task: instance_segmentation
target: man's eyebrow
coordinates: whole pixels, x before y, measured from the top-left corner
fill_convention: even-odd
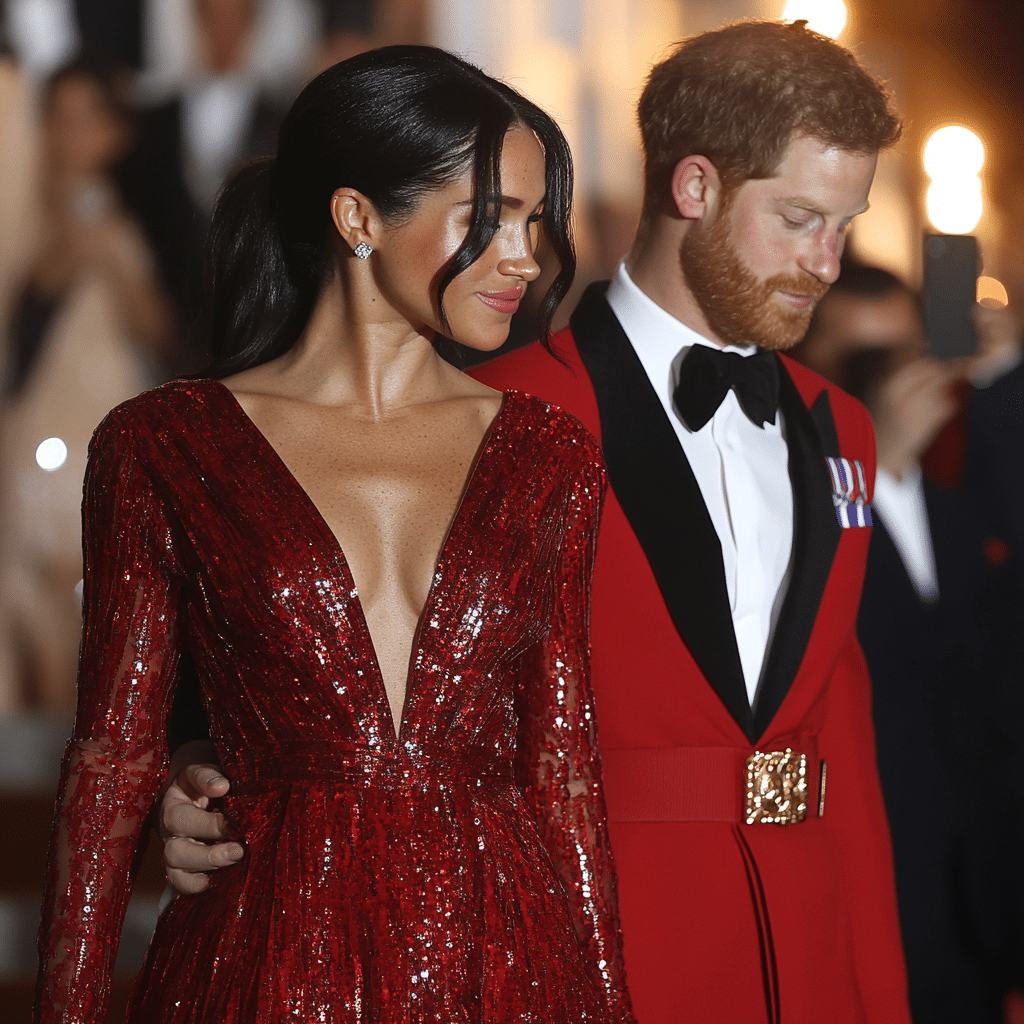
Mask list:
[[[782,204],[799,208],[809,212],[825,216],[827,212],[811,200],[796,196],[798,197],[784,197],[779,200]],[[870,207],[870,202],[865,202],[863,206],[856,210],[850,215],[851,217],[860,215],[866,212]]]

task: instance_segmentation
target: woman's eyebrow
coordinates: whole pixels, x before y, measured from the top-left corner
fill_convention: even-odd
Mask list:
[[[503,195],[501,198],[501,206],[514,210],[518,210],[523,208],[527,205],[524,199],[516,197]],[[473,207],[475,200],[468,199],[454,204],[458,207]],[[536,206],[542,206],[545,200],[543,198]]]

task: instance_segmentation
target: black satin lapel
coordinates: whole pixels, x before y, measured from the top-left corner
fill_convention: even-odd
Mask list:
[[[662,405],[636,353],[604,298],[608,282],[590,285],[571,317],[571,328],[581,357],[592,382],[599,410],[603,448],[611,486],[646,555],[676,629],[712,687],[747,736],[752,736],[753,721],[731,618],[720,543],[692,471]]]
[[[840,448],[828,391],[824,388],[809,411],[817,431],[823,455],[827,457],[840,457]]]
[[[762,736],[780,707],[795,678],[806,652],[842,533],[833,505],[831,483],[825,459],[828,454],[839,454],[838,437],[827,392],[808,410],[790,376],[780,361],[780,406],[784,418],[789,456],[789,469],[794,501],[794,546],[791,578],[774,634],[754,713],[755,738]]]

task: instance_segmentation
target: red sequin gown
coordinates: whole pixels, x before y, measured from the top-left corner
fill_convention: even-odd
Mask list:
[[[102,1022],[134,854],[168,762],[165,728],[179,653],[186,645],[198,669],[214,741],[233,785],[227,808],[248,843],[248,855],[198,897],[176,899],[162,916],[132,1000],[129,1019],[147,1024],[275,1022],[574,1022],[630,1020],[588,678],[588,592],[604,479],[597,444],[573,418],[531,397],[509,392],[483,444],[442,550],[415,640],[401,731],[396,731],[353,579],[333,533],[271,447],[222,383],[174,382],[122,405],[101,425],[93,442],[85,495],[86,611],[75,738],[66,753],[42,925],[37,1021]]]

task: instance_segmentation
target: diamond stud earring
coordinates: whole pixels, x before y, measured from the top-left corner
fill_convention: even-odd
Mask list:
[[[355,256],[362,260],[367,259],[374,250],[364,241],[360,241],[355,247],[353,251]]]

